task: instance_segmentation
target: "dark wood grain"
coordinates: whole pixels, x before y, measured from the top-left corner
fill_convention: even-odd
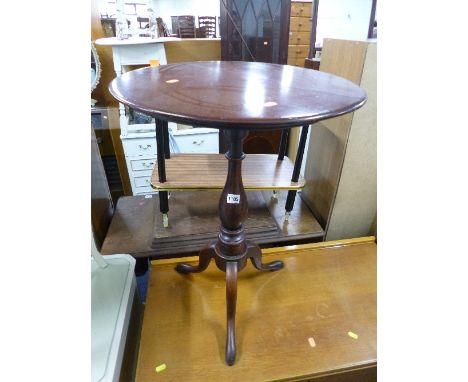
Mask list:
[[[212,263],[205,272],[189,276],[177,274],[174,270],[175,260],[154,261],[151,267],[136,377],[137,382],[156,380],[167,381],[250,381],[318,380],[323,381],[374,381],[377,360],[376,333],[376,244],[368,239],[350,244],[335,242],[262,251],[264,259],[285,261],[284,269],[273,274],[259,272],[249,264],[238,274],[236,329],[238,352],[235,366],[225,366],[224,358],[226,310],[225,301],[225,275]],[[154,367],[164,362],[168,366],[164,372],[155,374]],[[357,339],[350,338],[348,330],[358,335]],[[311,336],[315,342],[315,348],[309,345]]]
[[[191,125],[224,128],[274,129],[306,124],[350,112],[362,106],[366,99],[366,94],[360,87],[343,78],[328,74],[284,65],[262,63],[206,61],[208,62],[191,62],[143,68],[128,72],[116,78],[109,87],[112,94],[121,102],[137,110],[167,120]]]
[[[159,209],[154,209],[155,221],[152,238],[152,247],[157,248],[172,246],[189,245],[195,243],[205,244],[216,237],[219,231],[219,219],[218,204],[221,192],[187,193],[173,193],[171,196],[171,203],[174,199],[174,207],[171,211],[171,218],[169,227],[165,228],[159,221]],[[280,234],[275,221],[272,217],[260,192],[248,192],[249,215],[245,221],[245,228],[247,233],[252,234],[256,237],[266,236],[270,237]]]
[[[169,228],[164,228],[159,210],[158,196],[154,195],[150,199],[143,196],[122,197],[118,200],[112,220],[101,250],[103,255],[123,253],[128,253],[135,257],[168,257],[181,256],[198,252],[205,246],[208,241],[216,238],[219,221],[217,206],[220,192],[208,191],[204,192],[176,192],[171,195],[171,219]],[[277,200],[271,199],[272,192],[249,191],[247,195],[249,199],[249,215],[245,223],[247,239],[255,240],[260,246],[272,246],[297,244],[303,242],[323,241],[324,231],[313,214],[297,194],[295,204],[288,221],[284,221],[284,208],[287,192],[279,192]],[[261,204],[263,197],[274,221],[271,221],[262,208]],[[174,239],[160,234],[171,230]],[[155,231],[159,232],[160,241],[155,239]]]

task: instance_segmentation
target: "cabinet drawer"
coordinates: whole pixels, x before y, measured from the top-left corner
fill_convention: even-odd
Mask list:
[[[154,155],[156,155],[156,138],[138,138],[136,139],[122,139],[122,143],[124,147],[126,157],[127,156]]]
[[[305,32],[310,32],[312,23],[311,22],[312,19],[309,17],[291,17],[290,20],[290,31]]]
[[[130,166],[132,171],[136,171],[151,170],[153,169],[156,162],[156,158],[151,158],[153,159],[140,159],[130,160]]]
[[[151,182],[150,184],[151,176],[152,175],[149,175],[145,176],[138,176],[133,178],[134,184],[136,189],[139,189],[143,187],[151,187]]]
[[[287,65],[289,65],[299,67],[304,67],[304,58],[288,57]]]
[[[308,56],[309,50],[309,45],[291,45],[289,46],[288,47],[288,59],[291,58],[302,58],[302,59]]]
[[[310,44],[310,33],[308,32],[299,32],[293,31],[289,33],[289,40],[288,44],[291,45],[301,45]]]
[[[306,2],[292,2],[291,5],[291,16],[303,16],[310,17],[312,13],[312,3],[310,2],[304,3]]]
[[[217,131],[212,133],[203,134],[173,135],[176,141],[181,153],[219,153],[219,146],[218,135]]]

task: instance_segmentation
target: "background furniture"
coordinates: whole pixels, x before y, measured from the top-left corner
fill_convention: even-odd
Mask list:
[[[376,97],[377,43],[371,42],[331,39],[325,39],[322,52],[320,71],[338,75],[348,79],[364,88],[369,96],[365,106],[355,113],[320,122],[312,127],[304,174],[306,181],[306,185],[302,192],[302,196],[325,230],[327,240],[375,234],[377,197],[376,190],[376,145],[377,123]]]
[[[97,249],[100,250],[112,218],[114,211],[114,206],[107,180],[103,163],[100,154],[95,134],[93,129],[91,129],[91,221],[92,231]]]
[[[136,261],[130,255],[118,254],[105,257],[105,269],[98,265],[94,258],[91,259],[91,381],[95,382],[100,381],[112,382],[133,380],[135,367],[137,359],[137,354],[142,308],[137,291],[134,270]]]
[[[178,20],[177,25],[178,23],[178,37],[183,38],[195,38],[196,34],[195,17],[191,15],[184,15],[182,16],[177,16]]]
[[[238,322],[239,356],[235,367],[229,368],[223,364],[224,349],[225,307],[224,276],[212,263],[204,273],[190,278],[182,277],[173,270],[180,259],[152,261],[147,300],[144,315],[136,377],[136,382],[145,382],[155,378],[154,367],[165,362],[167,369],[156,377],[166,380],[186,380],[188,375],[192,381],[303,381],[314,380],[322,382],[353,381],[368,382],[376,380],[377,369],[376,328],[376,245],[373,237],[352,240],[302,245],[293,248],[275,248],[263,250],[263,256],[270,261],[281,260],[285,263],[284,269],[274,274],[259,273],[249,264],[239,276]],[[358,335],[358,340],[348,335],[350,331]]]
[[[216,59],[219,55],[219,41],[214,40],[204,41],[184,41],[177,38],[168,37],[155,39],[141,37],[121,41],[114,38],[97,39],[96,45],[112,47],[112,54],[115,73],[119,76],[136,65],[148,65],[150,60],[157,59],[161,65],[166,64],[170,61],[191,61],[195,59],[202,60]],[[155,126],[154,121],[147,123],[135,123],[131,120],[129,111],[121,102],[119,106],[121,139],[131,191],[135,195],[141,195],[155,192],[150,185],[151,171],[156,159]],[[169,127],[179,147],[181,152],[218,153],[218,130],[207,128],[178,130],[176,123],[171,123]],[[166,56],[166,44],[168,44],[168,56]],[[180,48],[176,46],[181,43]]]
[[[114,204],[120,196],[131,190],[127,174],[127,169],[123,153],[117,153],[114,144],[114,140],[120,140],[118,130],[116,133],[115,129],[119,130],[118,121],[118,111],[114,108],[105,108],[91,107],[91,125],[96,136],[96,140],[100,155],[103,163],[108,185]]]
[[[225,61],[244,61],[265,62],[283,64],[287,64],[288,41],[290,6],[290,0],[222,0],[220,6],[221,59]],[[248,136],[244,144],[246,153],[257,154],[263,153],[268,154],[278,153],[282,133],[278,131],[259,132]],[[220,135],[220,147],[223,151],[228,147],[224,136]]]
[[[216,31],[217,30],[216,26],[217,22],[216,20],[216,16],[198,16],[198,23],[199,27],[203,27],[205,32],[205,37],[215,37],[217,36]]]
[[[313,1],[292,1],[291,4],[290,30],[289,34],[288,49],[288,55],[287,64],[300,67],[304,67],[304,59],[309,56],[310,42],[310,37],[312,29],[312,15]]]
[[[137,21],[139,24],[139,28],[142,29],[149,27],[149,17],[143,17],[137,16]]]

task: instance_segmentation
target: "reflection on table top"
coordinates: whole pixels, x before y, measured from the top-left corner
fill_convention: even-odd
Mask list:
[[[171,121],[208,127],[229,128],[269,129],[289,127],[310,123],[350,112],[362,106],[366,99],[365,91],[348,80],[326,73],[284,65],[262,63],[227,61],[208,61],[204,62],[188,62],[134,70],[126,73],[113,80],[109,87],[110,91],[119,101],[145,113]]]

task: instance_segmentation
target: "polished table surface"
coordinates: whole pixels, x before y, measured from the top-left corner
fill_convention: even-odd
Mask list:
[[[291,66],[274,64],[227,61],[207,61],[182,63],[143,68],[125,73],[112,81],[109,88],[114,97],[126,105],[161,119],[200,126],[223,128],[269,129],[289,127],[311,123],[350,112],[362,106],[366,99],[366,93],[360,87],[345,79],[325,73]]]
[[[273,273],[258,272],[250,264],[238,275],[238,354],[236,363],[229,367],[224,362],[225,304],[225,276],[213,264],[201,274],[181,275],[174,270],[175,259],[153,261],[149,280],[136,376],[136,382],[159,381],[264,381],[317,379],[321,381],[375,381],[376,367],[376,248],[374,237],[324,243],[311,244],[262,250],[267,261],[282,259],[286,265],[283,270]],[[164,363],[167,368],[156,374],[155,367]]]

